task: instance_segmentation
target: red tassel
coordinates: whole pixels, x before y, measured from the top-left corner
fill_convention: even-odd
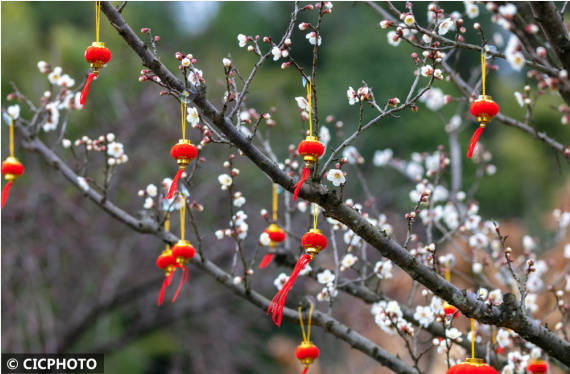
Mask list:
[[[80,98],[80,103],[84,110],[87,96],[88,96],[90,85],[94,78],[98,76],[98,73],[94,72],[88,75],[86,82],[82,90]]]
[[[308,367],[307,366],[303,369],[302,374],[306,374],[308,370]]]
[[[287,281],[283,286],[279,292],[275,295],[270,304],[267,311],[267,314],[272,313],[272,317],[274,322],[277,326],[280,326],[282,318],[282,314],[284,306],[287,296],[299,274],[302,270],[311,260],[311,256],[308,254],[303,254],[298,260],[295,267],[292,272]]]
[[[179,180],[181,177],[184,170],[183,168],[179,168],[179,169],[172,182],[168,193],[166,197],[163,199],[169,199],[173,198],[174,194],[178,189],[178,184]]]
[[[301,178],[298,183],[294,185],[295,188],[293,196],[293,200],[296,200],[299,192],[302,186],[309,177],[310,175],[310,170],[308,166],[305,166],[302,173]]]
[[[188,269],[184,266],[182,268],[182,272],[179,285],[177,290],[172,300],[173,304],[175,302],[183,284],[183,283],[187,282],[188,278],[188,273],[189,273]]]
[[[159,306],[161,305],[163,301],[166,288],[169,286],[172,280],[173,274],[174,276],[174,271],[169,275],[164,278],[161,289],[158,300],[158,304]]]
[[[2,191],[1,203],[1,207],[3,208],[6,202],[9,195],[10,190],[13,183],[13,181],[9,181],[5,186]]]
[[[259,265],[259,269],[265,268],[272,260],[274,256],[274,254],[272,253],[267,253],[263,258],[260,264]]]
[[[472,137],[469,144],[467,156],[469,158],[471,158],[474,150],[479,138],[483,131],[484,127],[485,126],[480,126],[475,132]]]

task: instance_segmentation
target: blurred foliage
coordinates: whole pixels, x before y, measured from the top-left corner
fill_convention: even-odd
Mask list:
[[[152,129],[166,138],[177,139],[179,110],[173,100],[158,95],[159,89],[138,82],[140,61],[102,15],[101,38],[113,53],[113,59],[102,71],[90,94],[86,110],[72,113],[66,136],[72,140],[85,134],[94,137],[110,131],[130,134],[132,139],[119,138],[126,143],[127,154],[134,146],[145,147],[153,155],[165,155],[148,159],[132,159],[115,180],[131,178],[141,186],[158,180],[174,170],[168,151],[171,144],[148,135]],[[363,79],[373,89],[380,105],[393,96],[404,100],[413,78],[414,65],[409,55],[414,50],[403,42],[397,49],[387,44],[386,31],[377,27],[381,18],[366,3],[335,3],[332,15],[325,17],[323,24],[323,44],[320,50],[317,75],[319,115],[322,125],[328,113],[344,123],[342,131],[345,137],[357,127],[358,107],[348,105],[345,92],[348,86],[359,88]],[[247,75],[257,57],[238,46],[236,34],[270,36],[278,40],[285,29],[293,5],[288,2],[271,3],[255,2],[208,3],[215,15],[201,32],[196,14],[182,9],[190,5],[173,2],[131,2],[122,13],[135,32],[146,26],[161,38],[158,47],[161,59],[172,71],[177,72],[176,51],[194,54],[208,84],[208,97],[219,104],[225,90],[221,58],[228,55],[243,75]],[[7,105],[5,97],[11,90],[10,81],[14,81],[22,92],[36,102],[48,85],[47,79],[38,72],[35,64],[42,59],[72,75],[78,88],[89,70],[82,51],[94,40],[94,11],[92,2],[2,2],[2,78],[3,105]],[[498,218],[521,217],[529,227],[538,227],[543,213],[554,206],[553,196],[568,179],[567,163],[546,146],[518,130],[492,122],[481,139],[493,154],[498,170],[495,175],[482,179],[476,199],[480,201],[482,216]],[[403,112],[396,118],[387,118],[372,128],[354,144],[366,159],[364,170],[383,209],[401,212],[410,209],[408,181],[393,171],[373,168],[372,161],[374,151],[391,147],[396,157],[407,159],[411,152],[434,152],[441,143],[447,150],[448,142],[444,126],[454,112],[456,104],[449,104],[439,112],[432,112],[420,103],[418,113]],[[302,129],[294,97],[305,95],[298,73],[293,69],[282,71],[279,62],[267,61],[251,86],[247,103],[261,114],[276,106],[273,148],[281,158],[287,157],[287,144],[297,144]],[[489,77],[489,90],[506,114],[522,120],[525,112],[516,102],[512,91],[521,91],[526,82],[525,71],[515,74],[505,62],[499,62],[500,70]],[[560,116],[553,108],[562,102],[557,94],[546,94],[535,108],[535,127],[567,145],[570,141],[568,131],[560,122]],[[155,353],[164,336],[152,335],[152,339],[128,347],[128,355],[108,361],[114,372],[140,372],[149,343]],[[268,203],[267,180],[254,167],[242,167],[243,180],[253,181],[245,192],[248,198],[264,194],[262,200]],[[292,53],[305,69],[310,69],[312,50],[303,33],[294,27]],[[479,69],[479,54],[462,50],[458,67],[464,77]],[[475,165],[464,158],[464,189],[468,190],[474,178]],[[120,110],[141,112],[140,123],[116,123],[121,117]],[[356,178],[349,168],[348,196],[358,199],[361,191]],[[496,31],[482,5],[480,21],[489,36]],[[213,180],[221,169],[213,166],[202,171],[201,181]],[[475,125],[470,123],[460,137],[464,153]],[[154,100],[140,107],[133,106],[140,95],[151,90]],[[448,94],[457,94],[453,83],[444,81],[434,84]],[[114,192],[119,203],[135,199],[133,191]],[[468,22],[467,42],[480,43]],[[427,3],[418,3],[415,7],[416,15],[425,15]],[[315,21],[315,12],[301,14],[300,21]],[[463,3],[445,4],[446,9],[463,11]],[[331,131],[333,146],[341,141],[335,134],[334,124],[327,124]],[[217,216],[212,212],[201,217],[207,223],[216,222]],[[367,107],[364,119],[374,118],[374,112]],[[207,157],[220,160],[224,157],[208,151]],[[53,144],[54,134],[47,134],[48,143]],[[193,7],[207,6],[201,3],[192,3]],[[147,161],[152,167],[139,167]]]

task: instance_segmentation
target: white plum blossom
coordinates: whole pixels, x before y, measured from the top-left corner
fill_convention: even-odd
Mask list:
[[[524,55],[519,51],[506,55],[507,60],[512,68],[516,71],[521,71],[521,70],[525,64],[526,61]]]
[[[58,82],[61,76],[62,70],[62,68],[60,67],[55,67],[52,72],[48,75],[48,79],[51,84],[58,84]]]
[[[247,43],[248,38],[243,34],[238,34],[237,39],[239,43],[239,47],[244,47]]]
[[[440,23],[438,27],[438,31],[439,35],[444,35],[448,33],[448,31],[452,29],[455,25],[453,19],[449,18],[446,18]]]
[[[289,277],[288,275],[284,273],[280,273],[273,283],[275,287],[279,290],[283,289],[282,288],[285,284],[288,281]]]
[[[307,34],[306,35],[306,39],[308,39],[310,44],[313,45],[317,44],[317,36],[316,32],[311,32]],[[322,42],[322,39],[320,35],[318,37],[318,46],[320,46]]]
[[[71,140],[65,138],[63,139],[62,140],[62,147],[68,149],[66,148],[70,148],[72,144]]]
[[[524,302],[525,308],[532,314],[533,314],[538,310],[538,306],[536,303],[537,295],[533,293],[530,293],[526,295]]]
[[[42,129],[46,132],[55,130],[57,127],[59,121],[60,113],[57,107],[57,103],[53,102],[48,104],[45,107],[48,111],[49,116],[45,123],[42,125]]]
[[[337,187],[345,183],[346,183],[346,179],[342,170],[336,169],[332,169],[327,172],[327,178],[333,185]]]
[[[425,77],[428,77],[432,75],[434,71],[433,67],[430,65],[425,65],[420,68],[420,74]]]
[[[377,277],[381,279],[388,279],[392,278],[392,273],[393,265],[391,261],[390,260],[387,260],[383,261],[379,261],[375,264],[374,271]]]
[[[49,72],[49,65],[47,62],[43,61],[39,61],[37,64],[38,70],[41,72],[39,73],[45,74]]]
[[[343,271],[348,268],[350,268],[358,261],[358,257],[357,257],[350,253],[347,253],[343,258],[341,261],[341,265],[340,270]]]
[[[520,92],[516,91],[515,90],[514,95],[516,100],[520,107],[522,107],[526,104],[524,102],[524,98],[523,96]]]
[[[475,274],[481,274],[481,273],[483,269],[483,265],[481,263],[475,262],[474,262],[472,266],[472,272]]]
[[[222,61],[223,66],[227,68],[231,67],[232,63],[232,61],[228,58],[223,58]]]
[[[148,184],[145,190],[147,194],[151,197],[156,197],[158,192],[158,190],[157,186],[153,184]]]
[[[528,235],[524,235],[522,241],[523,248],[528,251],[532,251],[532,250],[536,249],[537,245],[535,240],[530,236]]]
[[[307,264],[299,273],[299,275],[303,276],[309,274],[312,270],[312,266],[311,268],[310,264]]]
[[[332,284],[335,278],[335,275],[329,270],[327,269],[317,274],[317,279],[320,284],[326,284],[324,285]]]
[[[347,96],[349,104],[349,105],[353,105],[358,102],[359,102],[359,99],[356,93],[352,87],[349,87],[347,90]]]
[[[445,96],[442,90],[438,88],[432,88],[427,91],[420,97],[419,101],[425,103],[426,107],[432,111],[436,111],[445,105]]]
[[[409,14],[405,16],[403,22],[408,26],[412,26],[415,22],[415,18],[410,14]]]
[[[298,106],[301,110],[308,111],[309,111],[309,107],[307,99],[304,97],[298,96],[300,97],[295,97],[295,101],[296,101]]]
[[[199,114],[197,108],[193,107],[192,107],[188,109],[187,117],[187,121],[193,126],[194,126],[198,124],[200,120]]]
[[[325,145],[325,148],[331,139],[330,131],[326,126],[322,125],[321,125],[319,129],[319,141]]]
[[[484,248],[488,246],[489,244],[489,240],[487,236],[481,233],[476,233],[469,238],[469,244],[471,247],[480,248]]]
[[[75,83],[75,79],[74,81],[68,74],[64,74],[58,79],[57,84],[60,86],[68,88],[72,87]]]
[[[479,16],[479,9],[477,5],[470,1],[464,1],[465,9],[465,11],[467,15],[470,19],[473,19]]]
[[[506,18],[511,18],[517,13],[517,9],[515,5],[511,3],[507,3],[507,4],[500,6],[498,9],[500,15]]]
[[[271,53],[273,56],[273,61],[278,61],[282,56],[282,52],[279,47],[275,46],[271,49]]]
[[[200,86],[201,82],[203,79],[203,74],[201,70],[197,69],[193,69],[188,75],[188,80],[192,85],[196,86]]]
[[[151,209],[154,205],[154,200],[150,197],[146,197],[144,202],[143,207],[145,209]]]
[[[479,288],[477,291],[477,298],[481,300],[486,301],[488,298],[489,293],[487,289],[485,288]]]
[[[429,306],[418,306],[416,307],[416,311],[414,314],[414,318],[417,320],[419,324],[425,328],[427,328],[430,323],[434,321],[435,317],[433,312]]]
[[[188,58],[186,57],[181,60],[181,65],[185,67],[189,67],[191,64],[191,60]]]
[[[454,341],[458,343],[462,342],[461,332],[456,328],[452,327],[452,328],[446,330],[445,333],[446,337],[449,339]]]
[[[233,182],[232,177],[225,173],[218,176],[218,180],[221,186],[222,191],[223,190],[226,190],[231,186]]]
[[[325,286],[317,295],[316,299],[320,302],[327,302],[338,295],[338,291],[332,287],[328,286]]]
[[[358,246],[362,241],[362,239],[355,233],[351,230],[347,230],[343,236],[344,243],[350,246]]]
[[[115,158],[120,158],[121,156],[124,152],[124,147],[122,143],[117,142],[113,142],[107,145],[107,154],[112,157]]]
[[[400,36],[394,31],[389,31],[387,34],[387,39],[389,44],[396,47],[397,46],[400,44],[401,40]]]
[[[489,293],[489,297],[488,301],[493,305],[498,305],[502,304],[503,300],[503,298],[502,291],[499,289],[495,289]]]
[[[215,234],[215,237],[219,240],[223,239],[225,235],[223,230],[216,230],[214,234]]]
[[[422,165],[416,162],[409,162],[406,166],[406,174],[411,178],[416,180],[420,180],[422,177],[424,173],[424,169]]]
[[[7,112],[8,116],[13,120],[15,120],[19,118],[20,114],[20,106],[17,104],[9,106],[8,105]]]
[[[378,150],[374,153],[373,162],[374,166],[380,167],[386,165],[391,160],[393,155],[393,151],[389,148],[384,150]]]
[[[566,258],[570,258],[570,243],[569,243],[565,245],[564,250],[564,257]]]
[[[442,299],[436,296],[433,296],[430,303],[430,308],[435,314],[439,314],[443,313],[443,303]]]
[[[355,146],[349,146],[344,149],[343,154],[343,158],[347,158],[346,159],[349,164],[354,164],[359,163],[363,160],[362,157]]]
[[[243,206],[246,202],[246,200],[244,196],[240,196],[236,198],[235,198],[233,202],[233,204],[234,206],[239,208]]]
[[[270,237],[269,236],[266,232],[264,232],[260,235],[259,239],[259,243],[263,246],[267,246],[270,245],[271,241]]]
[[[497,333],[496,336],[496,340],[499,347],[504,348],[508,347],[512,342],[511,335],[511,333],[506,329],[500,328]]]

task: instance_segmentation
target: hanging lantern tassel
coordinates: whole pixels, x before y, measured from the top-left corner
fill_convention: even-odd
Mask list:
[[[163,300],[166,289],[171,283],[173,276],[178,265],[176,258],[173,254],[171,250],[167,246],[167,249],[163,250],[157,259],[156,262],[157,267],[165,271],[165,277],[162,284],[161,290],[159,294],[158,301],[158,306],[162,305]]]
[[[299,307],[299,316],[303,339],[300,345],[296,348],[295,352],[296,356],[301,362],[305,366],[301,374],[306,374],[310,365],[318,358],[319,354],[319,350],[310,340],[310,336],[311,320],[313,309],[313,305],[311,302],[308,321],[306,334],[303,324],[302,314],[301,311],[301,307]]]
[[[99,41],[100,8],[100,1],[96,1],[96,41],[85,50],[84,56],[86,61],[90,63],[90,67],[94,69],[88,76],[80,96],[80,103],[84,110],[86,101],[92,81],[98,77],[99,69],[103,68],[111,59],[112,55],[109,49],[105,47],[104,43]]]
[[[270,242],[269,246],[273,249],[280,243],[284,241],[286,236],[285,231],[278,226],[279,225],[272,223],[268,228],[263,231],[267,233],[271,241]],[[274,257],[274,252],[267,252],[259,265],[260,269],[264,268],[271,262]]]
[[[169,199],[173,198],[174,194],[178,189],[178,184],[183,172],[184,172],[185,168],[189,163],[192,160],[197,157],[197,151],[196,147],[192,144],[190,140],[186,139],[180,139],[179,142],[172,147],[170,153],[171,155],[176,161],[179,166],[179,169],[172,182],[168,193],[164,199]]]
[[[308,263],[321,251],[327,247],[327,240],[320,230],[314,228],[303,235],[301,242],[307,253],[298,258],[297,263],[287,281],[274,297],[271,302],[267,311],[267,314],[272,313],[272,317],[274,322],[277,326],[281,326],[283,308],[288,294],[299,274]]]
[[[294,189],[293,200],[296,200],[299,192],[302,186],[305,182],[310,176],[310,169],[311,165],[315,164],[318,160],[324,153],[325,148],[323,144],[318,140],[318,137],[311,136],[307,136],[305,140],[301,141],[298,146],[298,152],[303,158],[305,162],[305,166],[302,172],[301,177],[297,184],[294,185]]]
[[[484,46],[482,50],[481,58],[482,72],[482,94],[470,106],[470,111],[477,119],[479,123],[479,127],[472,136],[468,148],[467,157],[471,158],[474,150],[477,144],[478,140],[487,124],[499,113],[499,107],[497,103],[493,101],[491,96],[486,95],[485,90],[486,66],[486,50]]]

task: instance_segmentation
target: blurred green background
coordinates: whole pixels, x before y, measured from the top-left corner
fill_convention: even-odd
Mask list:
[[[143,203],[136,198],[136,190],[176,172],[167,151],[179,133],[178,108],[173,99],[158,96],[159,88],[139,83],[140,61],[102,15],[101,40],[112,50],[113,58],[92,87],[86,110],[72,112],[66,137],[73,140],[84,135],[95,137],[111,131],[123,142],[130,159],[114,180],[113,200],[134,210]],[[221,58],[229,56],[242,75],[248,74],[257,57],[238,47],[237,33],[280,38],[287,24],[293,3],[245,2],[219,3],[129,2],[122,14],[136,33],[143,27],[150,27],[153,34],[161,36],[158,48],[161,59],[172,71],[177,72],[176,51],[193,54],[204,73],[210,99],[218,105],[225,90]],[[386,31],[378,28],[381,17],[365,3],[335,3],[332,15],[326,16],[323,25],[323,45],[319,52],[318,75],[319,115],[322,124],[329,113],[344,123],[343,135],[347,136],[357,127],[358,107],[348,105],[345,92],[348,86],[359,88],[363,79],[372,88],[380,104],[392,97],[404,99],[412,81],[415,67],[409,56],[413,50],[403,42],[397,49],[387,44]],[[61,68],[80,85],[88,70],[82,51],[94,40],[94,8],[92,2],[2,2],[2,104],[7,106],[6,95],[11,92],[10,81],[14,81],[22,92],[35,102],[48,87],[47,78],[38,72],[36,65],[41,59]],[[494,156],[497,174],[483,178],[475,198],[481,203],[481,216],[498,219],[517,218],[535,235],[543,235],[542,214],[556,207],[557,198],[568,181],[568,164],[549,148],[526,134],[495,122],[484,133],[482,140]],[[408,159],[411,152],[434,152],[441,143],[448,149],[448,137],[443,127],[455,112],[457,103],[453,103],[434,113],[420,103],[418,113],[402,112],[400,118],[386,118],[354,143],[365,159],[364,171],[383,209],[401,213],[410,209],[409,182],[395,171],[374,168],[372,164],[373,154],[378,149],[393,148],[395,157]],[[298,74],[292,69],[281,71],[281,62],[267,61],[252,84],[247,103],[261,114],[276,106],[274,136],[273,148],[281,159],[287,157],[287,145],[298,143],[301,128],[294,97],[305,95]],[[159,356],[163,348],[166,356],[173,347],[171,338],[158,334],[140,340],[126,348],[121,355],[107,358],[111,372],[161,372],[149,370],[148,351]],[[490,75],[488,89],[506,115],[522,120],[525,113],[517,104],[512,91],[521,91],[526,82],[525,72],[514,73],[506,63],[499,61],[499,71]],[[568,129],[560,124],[560,115],[554,108],[563,101],[554,93],[542,97],[535,110],[535,126],[564,144],[570,143]],[[269,207],[269,184],[259,171],[245,161],[240,166],[246,185],[241,186],[252,203]],[[37,185],[59,178],[53,171],[43,170],[38,158],[16,151],[27,167],[27,174],[13,193],[21,198],[33,193],[32,176],[43,174]],[[312,49],[302,32],[294,28],[291,53],[308,70],[312,58]],[[479,69],[479,54],[463,50],[459,70],[464,77]],[[467,191],[474,179],[475,166],[464,158],[463,190]],[[203,169],[200,180],[210,184],[223,169],[219,163]],[[206,225],[215,229],[223,226],[214,209],[200,217]],[[349,168],[348,196],[359,200],[361,189]],[[489,35],[497,31],[481,5],[480,21]],[[434,84],[448,94],[457,95],[453,83],[444,81]],[[474,128],[474,123],[460,134],[463,153]],[[332,124],[326,124],[332,133],[331,147],[341,142]],[[468,22],[467,42],[480,43]],[[227,155],[218,155],[213,147],[206,157],[221,162]],[[417,15],[425,15],[427,3],[418,3],[414,8]],[[463,3],[445,3],[446,10],[463,10]],[[53,182],[64,188],[68,196],[76,196],[75,191],[63,182]],[[315,12],[303,13],[299,19],[314,22]],[[48,144],[54,144],[56,133],[42,134]],[[7,128],[2,126],[2,146],[7,149]],[[124,316],[116,316],[107,322],[120,325]],[[203,192],[203,203],[209,208],[213,204]],[[367,107],[364,118],[371,118],[376,114]],[[90,207],[92,214],[104,215],[98,209]],[[22,104],[24,118],[29,113]]]

